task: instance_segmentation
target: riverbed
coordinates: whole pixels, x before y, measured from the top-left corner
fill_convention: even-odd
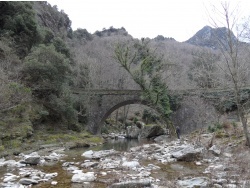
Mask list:
[[[146,140],[130,139],[111,139],[107,141],[104,144],[88,148],[81,148],[65,151],[66,156],[62,158],[63,159],[59,162],[55,164],[51,165],[47,165],[37,168],[41,168],[44,172],[49,173],[58,172],[58,175],[54,180],[58,182],[58,183],[57,187],[74,188],[78,188],[82,187],[82,184],[76,183],[72,183],[71,180],[72,174],[62,168],[62,165],[65,161],[77,163],[81,163],[85,160],[88,160],[82,156],[81,156],[83,152],[90,150],[97,151],[105,150],[109,150],[113,149],[117,151],[124,152],[129,151],[130,148],[143,145],[144,144],[149,144],[154,142],[144,139]],[[103,177],[98,177],[99,181],[91,183],[92,184],[88,187],[97,188],[102,188],[107,187],[108,183],[111,178],[108,174],[107,176]],[[48,183],[40,184],[35,187],[39,187],[44,188],[50,187],[54,187],[52,184],[51,186],[49,181]],[[99,170],[95,170],[96,173]]]
[[[88,148],[83,148],[68,150],[64,150],[63,148],[47,149],[45,153],[39,151],[40,162],[36,165],[29,165],[22,167],[13,165],[0,167],[0,182],[3,181],[7,173],[18,176],[10,182],[13,187],[19,184],[21,177],[20,172],[27,167],[31,170],[37,170],[36,174],[32,176],[26,172],[26,176],[31,179],[38,176],[43,176],[32,187],[46,188],[50,187],[69,188],[78,188],[83,187],[88,188],[121,187],[122,183],[128,185],[123,187],[129,187],[129,185],[137,185],[134,187],[149,187],[153,188],[176,187],[194,187],[197,185],[201,185],[205,187],[209,187],[211,178],[211,172],[205,173],[209,167],[210,163],[214,165],[216,157],[208,162],[204,159],[200,158],[200,154],[205,151],[201,148],[191,145],[184,140],[172,140],[174,141],[156,143],[152,141],[144,140],[133,140],[119,139],[115,140],[111,140],[102,145]],[[21,157],[14,157],[17,162]],[[186,156],[180,155],[187,151]],[[10,186],[1,186],[4,187],[12,187]],[[50,177],[46,179],[43,177]]]

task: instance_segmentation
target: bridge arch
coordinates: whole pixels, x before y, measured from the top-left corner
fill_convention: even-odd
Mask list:
[[[140,90],[97,90],[89,91],[79,90],[75,90],[74,93],[80,97],[79,99],[80,101],[81,95],[78,94],[82,94],[90,96],[88,102],[87,114],[88,122],[87,126],[88,130],[94,134],[100,134],[101,130],[101,128],[104,122],[111,113],[117,109],[123,106],[131,104],[139,104],[147,106],[155,111],[160,114],[156,107],[154,109],[154,106],[150,105],[150,103],[146,101],[141,99],[142,91]]]
[[[139,104],[147,106],[151,108],[153,107],[150,107],[148,102],[144,100],[141,100],[135,99],[133,100],[129,100],[123,101],[115,105],[108,110],[107,111],[101,119],[100,123],[99,124],[100,129],[103,125],[105,121],[109,116],[110,114],[119,108],[127,105],[134,104]]]

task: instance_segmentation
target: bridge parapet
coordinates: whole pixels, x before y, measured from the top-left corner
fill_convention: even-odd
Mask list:
[[[73,94],[84,94],[101,95],[140,95],[142,94],[142,90],[101,90],[95,89],[91,90],[87,90],[74,88],[73,90]]]

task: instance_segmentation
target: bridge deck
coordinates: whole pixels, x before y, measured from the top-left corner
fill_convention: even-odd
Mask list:
[[[106,89],[87,89],[77,88],[73,88],[72,90],[74,94],[78,94],[97,95],[137,95],[142,93],[142,90],[118,90],[110,89],[112,90]],[[218,94],[220,93],[233,92],[233,90],[228,88],[215,88],[213,89],[195,89],[177,90],[170,90],[170,93],[180,95],[194,95],[209,94],[213,94],[217,93]],[[250,91],[250,87],[249,86],[247,87],[243,87],[242,86],[241,91]]]
[[[95,89],[91,90],[75,89],[74,87],[73,92],[73,94],[87,94],[92,95],[90,94],[95,95],[138,95],[142,93],[142,90],[101,90]]]

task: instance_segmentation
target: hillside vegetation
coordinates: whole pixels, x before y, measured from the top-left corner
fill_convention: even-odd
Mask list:
[[[224,65],[222,61],[223,54],[216,48],[213,40],[205,38],[201,31],[194,37],[183,43],[178,42],[171,38],[167,38],[161,35],[157,36],[153,39],[135,39],[123,28],[115,28],[111,27],[91,34],[85,29],[80,28],[74,31],[71,27],[71,20],[65,12],[59,11],[56,6],[52,6],[46,2],[23,2],[1,1],[0,6],[0,121],[0,150],[20,146],[26,141],[35,142],[34,134],[40,131],[55,133],[57,131],[65,132],[74,131],[79,132],[88,130],[86,114],[88,103],[87,97],[78,101],[72,94],[72,88],[77,87],[88,89],[140,89],[140,85],[133,78],[117,61],[115,57],[115,50],[118,44],[140,43],[142,41],[146,41],[153,52],[162,58],[161,77],[169,90],[176,92],[186,89],[195,88],[208,89],[222,87],[228,87],[230,78],[221,72]],[[242,43],[239,48],[239,57],[249,69],[248,61],[250,53],[248,44]],[[243,85],[249,85],[249,73],[245,73],[241,79]],[[209,32],[215,32],[210,27],[205,27],[207,36]]]

